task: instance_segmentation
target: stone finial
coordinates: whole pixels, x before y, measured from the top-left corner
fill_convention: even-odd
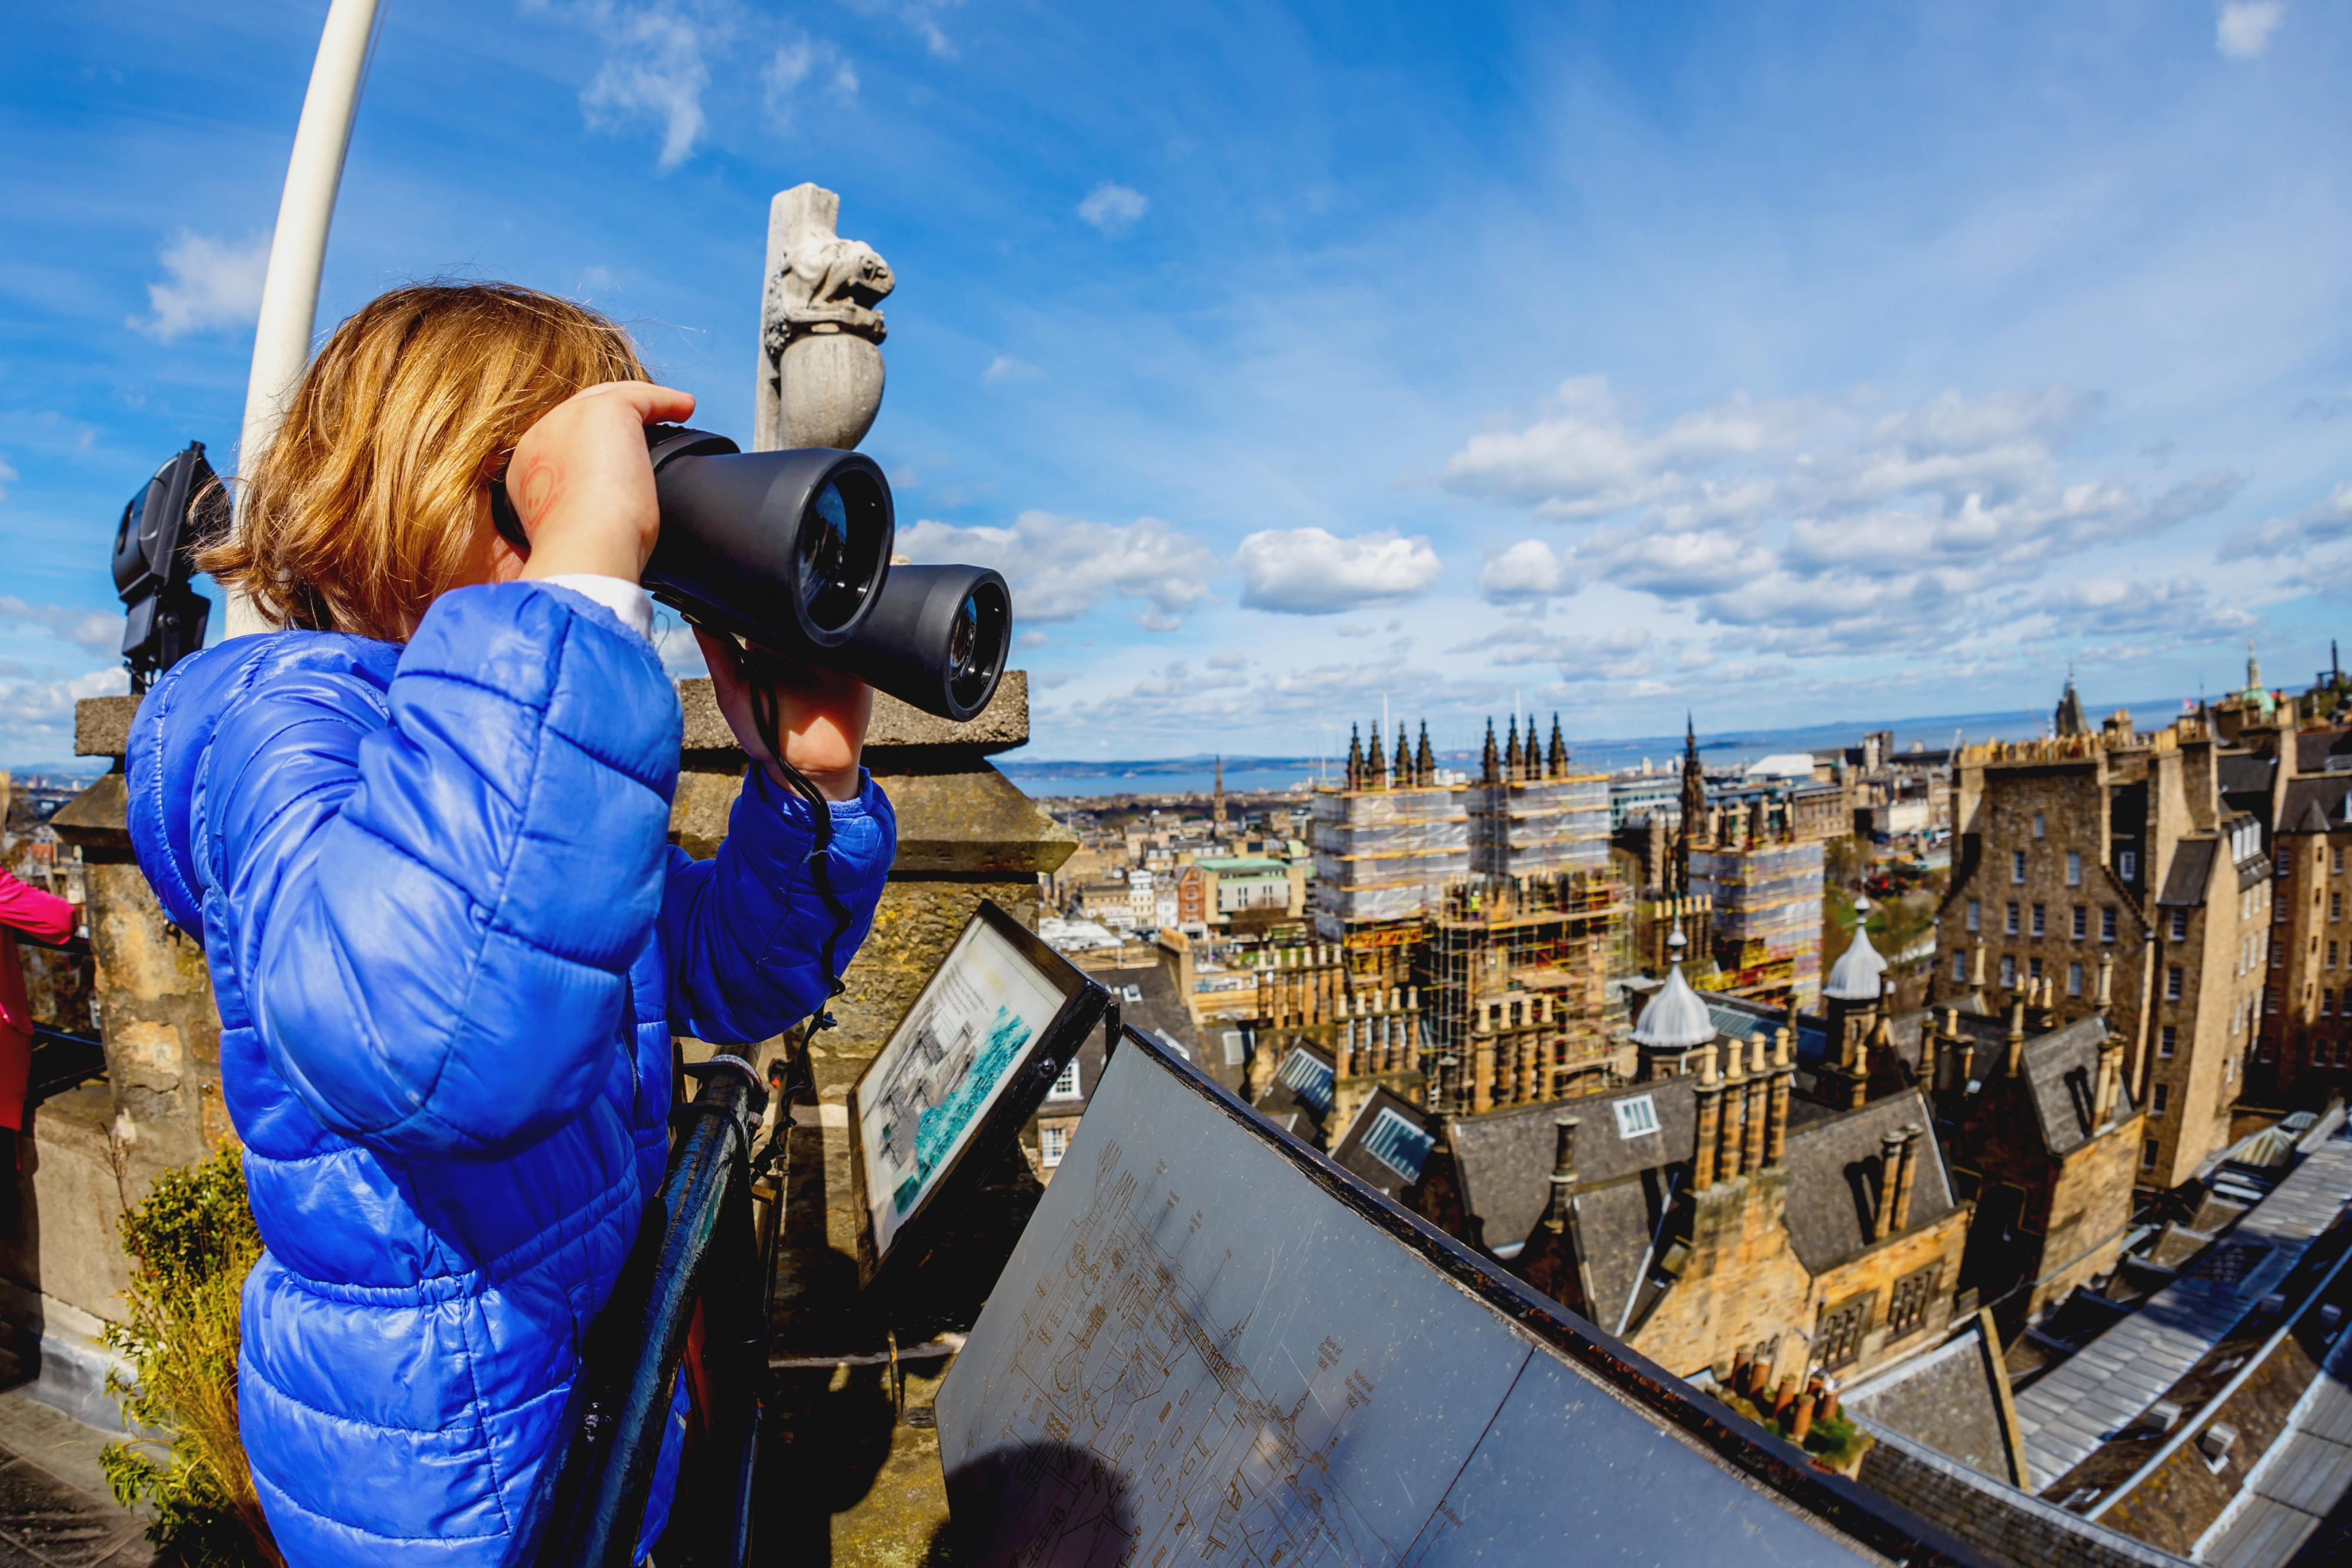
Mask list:
[[[755,395],[754,450],[824,446],[853,449],[872,425],[884,392],[884,318],[875,306],[896,287],[890,267],[869,246],[837,235],[839,195],[810,183],[780,193],[772,202],[761,315],[761,363]]]

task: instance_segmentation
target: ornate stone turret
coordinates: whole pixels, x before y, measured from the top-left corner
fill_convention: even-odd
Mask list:
[[[1570,756],[1558,714],[1554,713],[1546,762],[1547,776],[1555,779],[1566,777]]]
[[[1481,782],[1487,785],[1500,781],[1500,761],[1496,735],[1490,716],[1487,721],[1481,759]]]
[[[1504,753],[1504,779],[1516,782],[1522,778],[1522,757],[1516,713],[1509,722],[1508,737]]]
[[[1350,739],[1347,762],[1347,775],[1346,787],[1351,792],[1364,788],[1364,762],[1359,726],[1351,724]]]
[[[1366,757],[1366,774],[1362,788],[1370,789],[1384,789],[1388,788],[1387,761],[1381,744],[1380,724],[1375,720],[1371,725]]]
[[[1400,725],[1397,734],[1392,775],[1395,786],[1401,789],[1412,787],[1416,780],[1412,756],[1403,727]]]
[[[1667,977],[1643,1009],[1630,1039],[1641,1052],[1641,1076],[1645,1080],[1680,1075],[1690,1071],[1702,1051],[1714,1045],[1717,1032],[1706,1004],[1691,987],[1681,967],[1685,940],[1678,928],[1668,938],[1669,961]]]
[[[1424,789],[1436,783],[1436,763],[1425,719],[1420,725],[1418,746],[1414,760],[1414,784]]]

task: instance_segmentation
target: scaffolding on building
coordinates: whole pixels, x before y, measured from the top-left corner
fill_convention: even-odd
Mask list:
[[[1557,1098],[1606,1086],[1614,1047],[1609,1032],[1608,984],[1627,908],[1625,886],[1604,870],[1528,876],[1475,876],[1445,890],[1432,920],[1419,970],[1424,1012],[1423,1062],[1432,1109],[1471,1113]]]
[[[1471,831],[1466,788],[1459,785],[1373,789],[1318,789],[1313,801],[1314,906],[1318,938],[1327,941],[1345,940],[1351,925],[1419,920],[1433,909],[1447,885],[1471,873]]]
[[[1793,996],[1800,1008],[1814,1007],[1821,989],[1824,846],[1819,840],[1692,849],[1691,894],[1712,901],[1710,944],[1717,977],[1715,990],[1781,1006]]]
[[[1483,874],[1528,876],[1608,870],[1610,838],[1610,786],[1605,774],[1583,774],[1540,778],[1498,779],[1472,787],[1468,810],[1473,822],[1473,870]]]

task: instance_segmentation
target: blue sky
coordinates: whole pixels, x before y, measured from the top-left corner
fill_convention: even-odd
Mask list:
[[[887,398],[867,445],[893,475],[905,546],[922,559],[987,559],[1013,579],[1043,756],[1315,751],[1388,701],[1453,747],[1517,700],[1592,737],[1701,730],[2049,705],[2071,662],[2091,701],[2234,685],[2251,636],[2275,683],[2324,665],[2352,574],[2352,160],[2347,159],[2352,13],[2320,4],[1615,6],[1072,6],[904,0],[786,6],[736,0],[387,0],[327,263],[320,329],[386,286],[435,275],[506,277],[584,298],[628,322],[664,376],[703,399],[700,424],[747,434],[767,199],[804,179],[842,193],[843,227],[891,262]],[[324,2],[166,6],[92,1],[11,19],[0,68],[0,766],[63,758],[74,696],[121,689],[105,547],[124,497],[189,437],[234,453],[260,268]]]

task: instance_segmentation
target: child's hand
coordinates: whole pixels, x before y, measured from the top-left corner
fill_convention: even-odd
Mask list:
[[[785,782],[761,735],[755,707],[763,696],[773,703],[775,727],[788,761],[831,800],[846,801],[856,797],[863,743],[872,711],[872,688],[851,674],[796,662],[760,649],[750,661],[735,639],[696,627],[696,635],[709,666],[717,702],[746,754],[761,763],[778,784]]]
[[[589,573],[637,581],[653,549],[659,528],[658,504],[644,428],[647,423],[677,422],[691,416],[696,401],[689,393],[642,382],[616,382],[593,386],[565,400],[535,423],[518,444],[506,475],[506,491],[532,544],[523,577],[535,580],[565,573]]]

